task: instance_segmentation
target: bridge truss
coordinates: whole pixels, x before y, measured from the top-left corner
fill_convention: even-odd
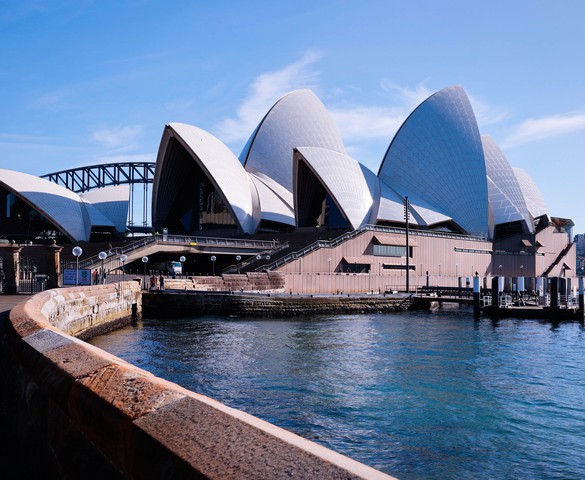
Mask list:
[[[126,184],[130,185],[128,225],[131,229],[137,226],[134,220],[136,198],[142,201],[142,227],[146,229],[149,227],[148,210],[152,194],[150,186],[153,182],[156,164],[152,162],[126,162],[124,163],[115,163],[94,165],[75,168],[47,174],[41,177],[65,187],[77,193],[82,193],[93,189]],[[141,195],[134,191],[138,184]]]

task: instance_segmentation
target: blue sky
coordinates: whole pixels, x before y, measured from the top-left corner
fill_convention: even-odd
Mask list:
[[[400,122],[427,96],[449,85],[462,85],[471,98],[482,134],[490,134],[503,150],[512,166],[524,168],[541,188],[551,215],[573,218],[577,233],[585,232],[585,210],[583,206],[585,131],[585,36],[583,32],[585,1],[462,1],[249,1],[245,2],[213,1],[22,1],[0,0],[0,167],[38,175],[83,165],[120,161],[154,161],[165,122],[185,122],[207,130],[225,142],[237,156],[250,134],[272,104],[285,93],[300,88],[312,88],[333,116],[352,155],[375,172]]]

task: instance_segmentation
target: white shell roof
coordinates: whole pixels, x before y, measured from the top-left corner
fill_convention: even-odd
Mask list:
[[[401,222],[405,222],[404,213],[404,207],[403,198],[398,195],[394,190],[383,182],[380,182],[380,197],[377,216],[377,221]],[[419,224],[418,219],[412,215],[409,223]]]
[[[33,175],[4,169],[0,169],[0,184],[17,195],[49,220],[74,242],[90,240],[91,224],[88,212],[82,200],[79,195],[57,184]]]
[[[513,171],[517,179],[525,200],[527,208],[534,219],[544,215],[548,215],[548,208],[540,190],[534,181],[523,169],[517,168],[513,168]]]
[[[488,193],[484,156],[477,123],[469,100],[463,88],[455,86],[443,89],[425,100],[406,120],[398,131],[388,149],[378,174],[381,180],[395,189],[400,195],[420,199],[433,206],[433,210],[442,212],[471,234],[484,235],[489,234]]]
[[[398,194],[389,186],[380,181],[381,192],[380,205],[378,213],[378,220],[398,222],[404,222],[404,198]],[[411,196],[409,196],[410,214],[409,224],[413,224],[432,227],[434,225],[446,222],[453,221],[450,217],[434,210],[422,199]]]
[[[261,218],[264,220],[272,221],[294,226],[295,222],[294,212],[287,202],[286,202],[264,183],[263,179],[257,177],[250,173],[249,175],[257,190],[260,201],[261,209]]]
[[[516,221],[524,221],[528,231],[533,233],[533,221],[528,210],[519,184],[517,178],[508,161],[503,153],[492,138],[485,135],[481,137],[484,151],[486,166],[486,171],[488,178],[488,185],[489,203],[493,213],[493,220],[494,224],[501,224]]]
[[[351,225],[355,230],[368,222],[373,201],[372,193],[359,163],[349,156],[327,149],[311,147],[300,147],[295,150],[303,157],[306,163],[331,195],[336,203]],[[296,184],[296,175],[299,156],[295,154],[293,169]]]
[[[129,197],[130,189],[129,185],[119,185],[90,190],[80,195],[87,205],[89,203],[94,208],[88,210],[90,214],[92,226],[98,225],[102,226],[109,225],[114,226],[118,232],[125,232],[127,223],[129,202]],[[98,218],[97,214],[101,215]],[[102,223],[105,221],[109,223]]]
[[[240,159],[248,172],[261,176],[269,177],[291,193],[293,188],[292,169],[293,148],[306,146],[324,148],[346,154],[342,139],[338,130],[329,113],[315,94],[309,90],[299,90],[290,93],[281,98],[266,115],[250,138],[241,154]]]
[[[164,136],[173,136],[179,140],[183,146],[202,169],[215,187],[225,198],[227,207],[231,210],[244,233],[254,233],[260,220],[260,204],[257,192],[252,181],[237,158],[225,144],[209,133],[196,127],[180,123],[171,123],[165,129],[161,143],[167,145]],[[165,157],[164,152],[159,152],[157,172],[164,168],[163,164]],[[156,177],[154,189],[157,197],[165,193],[158,191]],[[156,197],[154,197],[153,204],[156,210]]]

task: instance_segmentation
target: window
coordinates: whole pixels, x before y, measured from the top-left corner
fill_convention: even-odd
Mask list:
[[[406,257],[406,246],[390,245],[381,245],[373,244],[373,253],[375,256],[398,257]]]

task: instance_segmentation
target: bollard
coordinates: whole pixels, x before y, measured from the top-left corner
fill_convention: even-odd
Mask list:
[[[491,287],[491,306],[494,307],[499,307],[499,298],[500,288],[499,290],[500,282],[500,277],[494,277],[492,278]]]
[[[554,277],[550,278],[550,307],[554,308],[558,308],[559,306],[559,280],[557,277]]]
[[[480,318],[481,313],[480,302],[480,280],[478,276],[474,276],[473,279],[473,300],[474,318]]]
[[[579,300],[578,298],[579,304],[579,321],[583,324],[585,311],[584,304],[584,286],[583,277],[579,277],[578,280],[578,294]]]

